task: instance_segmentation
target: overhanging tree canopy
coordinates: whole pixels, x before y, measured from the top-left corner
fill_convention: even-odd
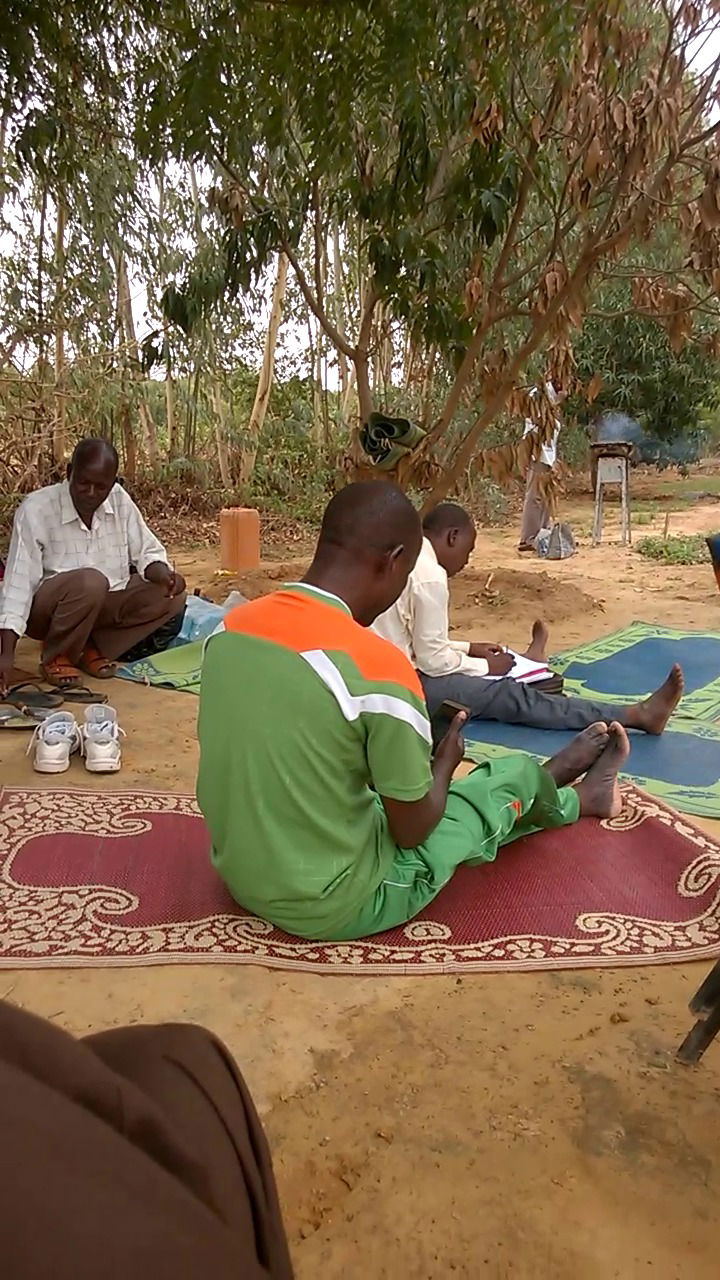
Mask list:
[[[635,306],[654,311],[678,339],[688,337],[698,307],[715,323],[720,266],[717,125],[711,115],[720,64],[698,61],[697,49],[719,24],[712,9],[647,0],[638,11],[623,3],[560,6],[539,0],[514,6],[402,0],[365,3],[169,3],[158,8],[117,2],[111,7],[62,6],[50,16],[30,5],[33,49],[9,52],[18,86],[37,76],[33,101],[50,103],[63,75],[88,99],[102,82],[110,99],[121,103],[136,155],[152,168],[173,159],[207,166],[215,171],[216,252],[176,273],[165,295],[166,317],[187,333],[267,273],[277,253],[285,253],[305,301],[339,359],[355,366],[361,420],[377,405],[380,388],[370,373],[375,354],[397,332],[444,369],[448,392],[423,446],[398,466],[400,480],[436,478],[434,497],[448,489],[476,451],[484,428],[507,404],[516,414],[539,413],[541,427],[551,429],[551,407],[517,389],[528,368],[567,388],[575,382],[571,335],[581,324],[597,281],[632,259]],[[660,270],[654,255],[661,227],[671,248]],[[108,49],[101,47],[103,24],[111,19],[118,34]],[[52,74],[41,66],[44,41],[55,53]],[[456,422],[477,404],[476,417],[463,431]],[[353,288],[339,289],[342,271],[351,271]],[[337,244],[352,265],[337,264]]]

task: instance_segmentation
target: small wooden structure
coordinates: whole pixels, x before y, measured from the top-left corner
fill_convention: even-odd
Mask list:
[[[630,443],[622,442],[598,442],[591,445],[593,456],[593,470],[596,476],[595,485],[595,503],[592,542],[593,546],[600,545],[602,537],[604,486],[609,485],[620,485],[621,501],[621,528],[623,545],[631,544],[631,527],[629,493],[629,481],[630,461],[634,446]]]
[[[720,1030],[720,961],[718,961],[705,979],[689,1004],[690,1011],[699,1018],[677,1051],[677,1058],[680,1062],[688,1065],[697,1063]]]

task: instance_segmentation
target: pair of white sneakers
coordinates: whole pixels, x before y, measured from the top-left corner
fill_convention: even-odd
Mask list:
[[[34,751],[33,764],[37,772],[51,774],[61,773],[69,770],[71,755],[78,751],[84,757],[86,770],[92,773],[116,773],[121,767],[120,737],[125,735],[119,724],[116,709],[105,705],[91,704],[86,707],[84,724],[79,725],[72,713],[63,711],[53,712],[38,724],[28,749],[28,754]]]

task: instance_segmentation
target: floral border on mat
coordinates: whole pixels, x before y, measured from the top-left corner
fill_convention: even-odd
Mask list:
[[[0,968],[99,967],[208,962],[253,963],[269,967],[339,974],[451,973],[656,964],[714,956],[720,948],[720,844],[662,804],[631,786],[624,786],[624,813],[602,824],[609,829],[628,830],[654,817],[697,847],[698,854],[683,871],[676,887],[681,898],[703,898],[715,887],[714,897],[698,917],[684,922],[661,921],[609,913],[582,914],[575,920],[583,938],[514,935],[473,943],[453,943],[451,926],[428,918],[411,921],[403,929],[404,943],[381,941],[382,935],[356,942],[316,943],[291,938],[257,917],[231,913],[155,926],[125,926],[119,918],[138,907],[138,897],[123,889],[106,886],[27,887],[12,880],[13,860],[28,840],[47,833],[49,814],[54,832],[126,837],[149,831],[151,815],[169,813],[200,817],[194,797],[145,792],[102,792],[6,789],[0,792]]]

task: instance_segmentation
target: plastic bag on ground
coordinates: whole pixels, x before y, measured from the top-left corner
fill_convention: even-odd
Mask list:
[[[576,553],[575,539],[568,524],[557,522],[550,528],[540,530],[534,541],[536,552],[540,557],[555,560],[568,558]]]

